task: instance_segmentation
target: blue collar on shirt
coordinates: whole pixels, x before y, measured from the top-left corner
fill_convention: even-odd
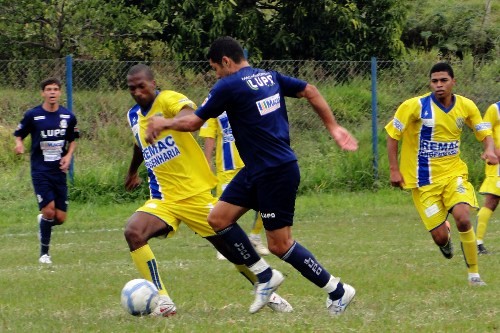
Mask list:
[[[141,111],[141,114],[145,117],[147,115],[151,108],[154,102],[154,99],[149,106],[145,109],[141,109],[143,108],[139,106]],[[156,93],[155,100],[158,95],[159,95],[160,91],[156,90]]]
[[[456,100],[456,98],[454,94],[452,94],[452,102],[450,106],[451,107],[446,108],[441,104],[435,96],[433,92],[431,95],[432,101],[442,110],[446,113],[447,113],[454,107]]]

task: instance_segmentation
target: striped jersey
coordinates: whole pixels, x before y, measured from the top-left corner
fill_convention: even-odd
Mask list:
[[[217,182],[200,147],[191,133],[166,130],[161,132],[154,144],[148,144],[145,139],[145,132],[147,128],[149,118],[156,116],[162,116],[166,118],[173,118],[186,106],[196,109],[196,105],[184,95],[173,91],[162,91],[157,96],[150,110],[143,110],[137,104],[128,111],[128,121],[138,146],[142,151],[147,172],[151,198],[169,201],[179,201],[215,187]]]
[[[500,101],[490,105],[486,111],[483,118],[485,122],[490,123],[492,128],[492,136],[495,144],[495,148],[500,149]],[[500,176],[500,164],[494,165],[490,165],[486,164],[485,169],[485,176]]]
[[[482,141],[486,136],[491,135],[491,125],[483,121],[479,110],[472,101],[459,95],[453,95],[453,101],[450,107],[446,108],[437,100],[433,94],[428,94],[406,100],[397,110],[394,117],[385,127],[389,136],[398,141],[402,139],[400,168],[405,184],[405,188],[411,188],[420,187],[440,181],[446,178],[468,174],[467,165],[460,159],[460,140],[462,131],[465,125],[473,130],[477,140]]]
[[[244,164],[236,148],[235,142],[231,127],[226,112],[224,112],[216,118],[209,118],[200,129],[199,135],[202,137],[212,138],[216,140],[215,153],[215,164],[217,173],[231,170],[240,169],[244,166]]]

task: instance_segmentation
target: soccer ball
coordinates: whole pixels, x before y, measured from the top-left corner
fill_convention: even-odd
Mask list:
[[[121,305],[127,312],[135,316],[148,315],[156,308],[159,296],[158,290],[154,284],[147,280],[143,279],[133,279],[125,284],[121,292]]]

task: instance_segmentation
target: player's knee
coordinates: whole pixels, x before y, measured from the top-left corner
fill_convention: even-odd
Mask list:
[[[293,241],[286,239],[285,240],[279,241],[274,241],[268,242],[268,248],[271,253],[279,257],[281,257],[287,253],[290,248],[293,244]]]

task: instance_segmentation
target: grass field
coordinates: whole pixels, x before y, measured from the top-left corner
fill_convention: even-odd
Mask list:
[[[24,202],[4,202],[1,207],[0,262],[0,332],[499,332],[500,328],[500,230],[497,213],[492,217],[487,236],[487,246],[495,253],[480,257],[480,272],[488,286],[480,288],[469,287],[456,229],[452,231],[454,244],[458,252],[452,260],[444,260],[419,220],[407,193],[394,190],[384,190],[377,193],[346,193],[302,197],[298,199],[294,236],[312,251],[327,268],[357,289],[356,299],[341,318],[331,318],[326,314],[324,293],[303,278],[287,264],[272,256],[266,260],[288,276],[278,292],[295,307],[292,314],[277,314],[266,308],[254,315],[248,314],[248,306],[252,301],[251,286],[233,270],[230,264],[216,260],[214,251],[207,242],[194,235],[185,226],[174,239],[150,241],[160,265],[162,276],[178,308],[178,314],[171,318],[137,318],[129,315],[120,307],[119,296],[122,287],[128,280],[139,277],[130,258],[122,231],[124,223],[140,202],[109,206],[71,203],[68,223],[55,229],[51,253],[55,264],[50,267],[39,266],[35,199],[30,197]],[[249,215],[241,224],[248,230],[250,226]]]

